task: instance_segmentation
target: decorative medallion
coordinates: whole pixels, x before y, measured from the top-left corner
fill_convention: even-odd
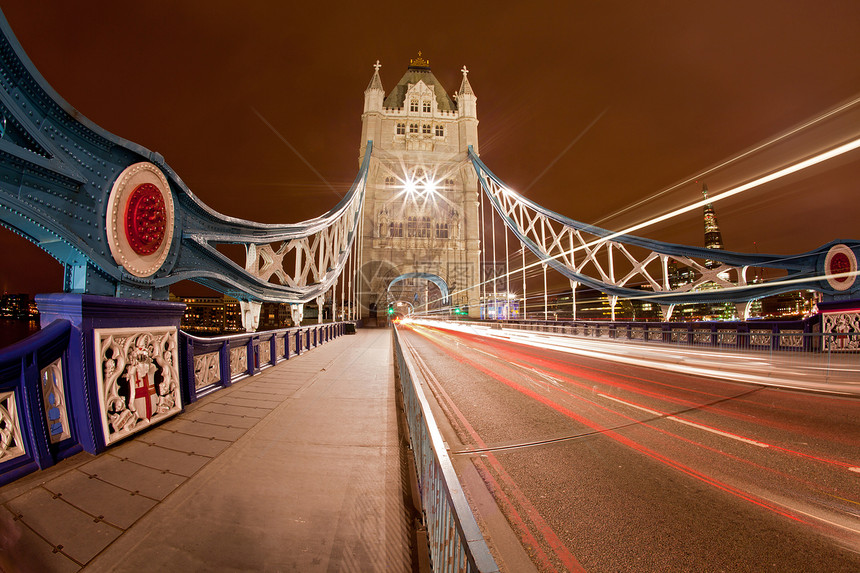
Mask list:
[[[125,232],[133,251],[140,255],[149,255],[157,251],[164,239],[166,216],[165,202],[158,188],[150,183],[146,183],[137,186],[131,194],[127,203],[125,215]]]
[[[850,289],[853,285],[856,279],[856,275],[851,275],[847,273],[857,273],[857,260],[853,251],[847,246],[843,244],[839,244],[831,247],[826,256],[824,270],[830,287],[838,291],[844,291]]]
[[[106,228],[108,241],[114,260],[131,274],[138,277],[147,277],[153,274],[162,266],[168,255],[174,232],[174,210],[172,194],[166,177],[153,163],[142,162],[130,166],[121,173],[115,182],[108,201],[106,217]]]

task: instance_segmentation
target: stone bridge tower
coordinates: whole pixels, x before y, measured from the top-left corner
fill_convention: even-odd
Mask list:
[[[380,79],[378,62],[365,94],[359,161],[363,157],[368,139],[374,141],[363,218],[362,277],[360,291],[361,317],[385,314],[388,303],[401,301],[404,308],[411,305],[416,311],[451,307],[468,308],[471,316],[479,316],[479,186],[475,172],[467,155],[469,145],[478,153],[476,99],[463,66],[461,86],[452,99],[431,71],[429,63],[419,52],[395,87],[386,95]]]

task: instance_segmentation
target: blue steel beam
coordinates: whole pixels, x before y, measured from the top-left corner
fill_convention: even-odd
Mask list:
[[[0,11],[0,223],[44,249],[64,266],[64,291],[71,292],[148,299],[167,299],[169,285],[181,280],[191,280],[243,300],[304,303],[326,293],[342,271],[356,235],[363,199],[371,146],[350,191],[338,205],[324,215],[305,222],[288,225],[263,224],[225,216],[209,208],[193,194],[159,154],[110,133],[85,118],[54,91],[29,60]],[[265,245],[287,241],[315,263],[289,284],[276,284],[233,262],[215,248],[219,244]],[[145,216],[131,222],[128,204],[118,206],[112,224],[109,206],[117,192],[118,178],[140,163],[165,180],[164,190],[160,188],[162,204],[142,213],[161,217],[149,227]],[[147,242],[153,229],[162,254],[153,268],[137,272],[116,253],[116,233]],[[308,238],[326,233],[337,237],[325,246],[309,247]],[[134,246],[144,260],[152,257],[147,246]],[[139,225],[141,231],[129,232],[129,225]]]
[[[469,156],[484,191],[496,211],[515,236],[544,263],[573,281],[613,296],[648,300],[662,305],[692,303],[744,302],[786,292],[808,289],[815,290],[834,298],[851,298],[860,294],[860,280],[856,280],[858,255],[860,251],[860,240],[833,241],[812,251],[796,255],[750,254],[663,242],[630,235],[617,235],[612,231],[574,220],[547,209],[512,190],[490,171],[470,147]],[[538,243],[534,227],[537,220],[543,225],[555,225],[557,237],[566,232],[571,244],[583,234],[595,237],[588,248],[597,249],[610,245],[635,246],[657,256],[651,260],[676,261],[713,260],[723,264],[714,273],[735,272],[742,277],[745,268],[760,267],[784,270],[787,276],[756,284],[737,281],[733,287],[708,290],[691,290],[689,285],[675,289],[660,284],[651,292],[626,287],[622,283],[577,271],[572,262],[574,254],[564,241],[556,241],[555,253]],[[854,274],[843,278],[853,286],[838,291],[827,278],[834,270],[826,268],[828,255],[840,251],[845,263],[838,270]],[[577,250],[581,253],[587,251],[580,242]],[[525,222],[530,222],[532,227],[527,230]],[[523,220],[523,213],[531,214]]]

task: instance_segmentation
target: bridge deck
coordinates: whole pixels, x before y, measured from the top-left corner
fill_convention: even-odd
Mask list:
[[[400,447],[390,331],[371,329],[338,339],[200,400],[177,417],[96,457],[83,454],[0,489],[0,568],[7,570],[73,571],[87,565],[87,571],[270,570],[322,571],[326,570],[405,571],[412,570],[412,518],[404,450]]]

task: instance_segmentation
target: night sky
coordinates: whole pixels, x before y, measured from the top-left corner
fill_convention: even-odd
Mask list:
[[[458,89],[464,64],[477,97],[482,160],[508,184],[539,203],[569,217],[616,229],[699,199],[702,180],[715,193],[860,135],[860,103],[704,177],[697,175],[860,95],[860,1],[520,2],[412,3],[417,9],[403,9],[404,3],[313,2],[78,2],[3,0],[0,6],[27,54],[54,89],[83,115],[110,132],[161,153],[190,189],[213,209],[232,216],[273,223],[289,223],[311,218],[331,208],[351,183],[357,171],[364,92],[378,58],[385,90],[393,88],[420,49],[449,94]],[[789,254],[809,250],[834,239],[860,239],[860,151],[715,206],[727,250]],[[39,249],[0,228],[0,291],[38,293],[62,290],[62,267]],[[638,233],[671,242],[703,245],[701,212]],[[184,283],[175,291],[188,295],[194,287]],[[620,216],[612,214],[648,199]],[[669,193],[656,194],[688,180]]]

